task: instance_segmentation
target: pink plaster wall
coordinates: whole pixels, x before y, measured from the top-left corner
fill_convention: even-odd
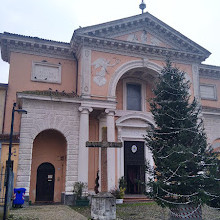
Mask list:
[[[70,92],[75,91],[76,87],[76,70],[75,61],[62,59],[58,59],[46,57],[27,54],[17,53],[11,52],[10,63],[9,79],[8,92],[6,103],[6,109],[5,122],[4,133],[10,133],[11,112],[13,103],[16,101],[16,92],[20,92],[30,90],[47,90],[50,88],[55,91],[56,90],[61,91],[65,90],[66,92]],[[53,64],[57,64],[61,63],[62,67],[61,80],[61,84],[48,83],[40,82],[35,82],[31,81],[32,63],[33,61],[42,62],[40,61],[45,60],[49,63]],[[15,117],[14,129],[15,133],[19,131],[20,117],[17,113]]]

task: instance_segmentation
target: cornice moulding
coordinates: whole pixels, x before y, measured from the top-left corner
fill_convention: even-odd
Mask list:
[[[200,62],[204,61],[207,57],[200,53],[193,53],[186,51],[182,51],[177,49],[173,49],[162,47],[155,46],[144,44],[125,41],[112,39],[108,38],[104,38],[85,35],[77,35],[79,34],[75,35],[73,41],[71,42],[71,46],[76,53],[79,49],[78,47],[81,45],[89,47],[93,49],[103,49],[108,50],[114,52],[114,51],[121,52],[126,52],[130,54],[130,55],[134,54],[135,55],[152,55],[165,58],[168,56],[172,57],[177,60],[182,60],[187,61],[191,60],[191,62]]]
[[[147,12],[143,14],[130,17],[109,22],[88,27],[77,29],[74,33],[71,42],[73,39],[75,34],[87,34],[85,35],[104,37],[115,36],[121,32],[125,32],[129,30],[133,30],[139,28],[148,28],[156,34],[162,35],[167,37],[171,43],[174,43],[177,47],[188,50],[193,52],[200,53],[204,54],[207,58],[211,53],[207,50],[191,40],[182,34],[166,24]]]
[[[202,114],[207,115],[218,115],[219,117],[220,113],[220,108],[215,108],[207,106],[202,106]]]
[[[102,109],[111,109],[115,110],[116,108],[116,102],[107,100],[88,99],[85,99],[81,97],[64,97],[51,95],[38,94],[34,94],[22,92],[17,92],[17,98],[19,101],[20,102],[24,99],[38,100],[43,101],[50,101],[59,102],[72,103],[81,104],[81,108],[90,106],[91,108]]]
[[[81,104],[81,106],[90,106],[95,109],[110,109],[115,110],[116,108],[116,102],[114,101],[105,100],[89,99],[82,99]]]
[[[60,102],[77,103],[81,103],[81,99],[79,98],[74,98],[58,97],[45,95],[29,94],[24,93],[20,92],[17,92],[17,98],[18,100],[27,99],[37,100],[46,101],[53,101]]]
[[[1,48],[2,52],[2,59],[7,62],[10,62],[10,53],[13,52],[18,52],[31,54],[35,55],[39,55],[43,56],[48,55],[51,57],[62,58],[66,58],[74,60],[71,47],[70,48],[70,44],[42,39],[37,38],[18,35],[7,33],[5,33],[0,35]]]
[[[207,78],[220,80],[220,66],[215,66],[202,64],[202,65],[199,66],[199,76],[202,78]]]

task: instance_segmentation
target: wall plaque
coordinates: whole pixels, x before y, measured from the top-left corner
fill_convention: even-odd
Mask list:
[[[38,62],[33,62],[32,67],[32,71],[31,80],[34,81],[52,83],[56,83],[60,84],[61,82],[61,65],[59,64],[53,64],[45,62],[46,63]]]

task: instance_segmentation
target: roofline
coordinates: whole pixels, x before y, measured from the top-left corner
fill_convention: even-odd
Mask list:
[[[7,90],[8,86],[8,84],[0,83],[0,89],[4,89]]]
[[[3,38],[7,38],[5,37],[12,38],[18,39],[16,38],[18,38],[29,41],[30,39],[30,41],[41,42],[48,42],[50,44],[56,44],[61,45],[65,46],[64,45],[68,46],[70,44],[66,42],[64,42],[51,40],[37,37],[29,36],[18,34],[7,32],[3,32],[5,33],[0,33],[0,39]]]
[[[161,30],[161,26],[163,30],[163,32],[170,32],[172,38],[173,37],[178,37],[180,40],[185,41],[190,45],[197,48],[199,50],[203,53],[208,57],[212,54],[209,51],[179,32],[174,29],[148,12],[141,14],[132,16],[125,18],[99,24],[85,27],[86,28],[79,28],[74,31],[72,38],[73,40],[74,34],[81,34],[89,31],[90,32],[96,32],[101,31],[102,33],[102,29],[108,30],[111,27],[115,25],[116,28],[119,28],[125,25],[130,23],[130,25],[131,25],[138,22],[143,22],[148,20],[151,19],[151,22],[154,23],[154,26]]]
[[[80,34],[75,34],[75,35],[72,42],[71,41],[71,46],[76,54],[80,51],[82,45],[85,46],[96,49],[113,50],[113,49],[122,52],[133,52],[133,54],[137,54],[146,56],[150,54],[153,55],[165,57],[170,56],[176,59],[186,60],[190,62],[194,61],[202,63],[200,62],[204,61],[207,57],[202,53],[198,53],[187,51],[183,51],[178,49],[168,48],[156,46],[145,44],[137,43],[126,41],[109,38],[99,37]]]
[[[21,35],[5,32],[0,34],[0,38],[1,50],[2,59],[7,62],[10,62],[10,54],[12,51],[15,52],[19,52],[45,56],[45,54],[49,55],[51,57],[57,58],[70,59],[74,60],[75,58],[73,57],[72,50],[69,43],[48,40],[36,37],[33,37]]]
[[[199,67],[199,74],[201,78],[207,78],[216,80],[220,80],[220,66],[209,65],[205,64],[201,64]]]

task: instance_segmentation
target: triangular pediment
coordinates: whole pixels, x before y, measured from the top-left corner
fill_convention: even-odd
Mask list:
[[[169,26],[152,15],[148,12],[146,13],[126,18],[105,23],[78,29],[74,32],[73,38],[78,35],[82,36],[82,35],[86,36],[110,39],[112,39],[124,42],[126,41],[131,42],[142,44],[146,44],[155,46],[168,48],[175,49],[181,51],[186,51],[191,53],[203,55],[206,59],[211,53],[205,49],[182,34]]]
[[[163,39],[160,38],[155,36],[155,35],[151,33],[145,29],[138,31],[132,31],[128,33],[116,37],[113,39],[119,40],[131,42],[144,44],[149,45],[162,47],[169,48],[177,49],[176,47],[171,45]]]

